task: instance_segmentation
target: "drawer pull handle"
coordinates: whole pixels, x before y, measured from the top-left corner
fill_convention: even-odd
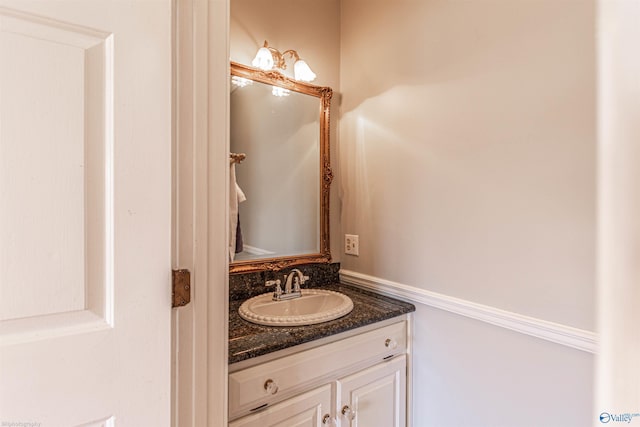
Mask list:
[[[250,410],[252,412],[257,411],[264,408],[268,406],[268,403],[265,403],[257,407]]]
[[[385,340],[385,347],[392,349],[398,348],[397,347],[397,341],[389,338]]]
[[[341,411],[344,417],[345,417],[350,421],[354,420],[356,417],[356,413],[347,405],[345,405],[342,409],[342,411]]]
[[[273,395],[275,395],[278,391],[278,386],[276,382],[271,379],[268,379],[264,384],[264,388],[267,393]]]
[[[322,420],[322,424],[329,425],[333,424],[332,423],[331,417],[330,414],[325,414]]]

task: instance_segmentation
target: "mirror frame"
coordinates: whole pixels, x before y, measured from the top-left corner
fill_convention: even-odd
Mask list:
[[[330,161],[330,106],[333,90],[329,87],[320,86],[294,80],[274,70],[265,71],[231,61],[230,66],[230,76],[236,76],[286,89],[319,98],[319,110],[320,154],[319,158],[320,178],[320,218],[319,253],[304,254],[251,260],[229,262],[229,274],[235,274],[259,271],[277,271],[296,265],[312,263],[331,263],[329,221],[330,187],[333,177]]]

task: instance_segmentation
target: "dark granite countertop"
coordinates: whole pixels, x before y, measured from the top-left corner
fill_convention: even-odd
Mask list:
[[[243,300],[230,300],[229,327],[229,365],[280,350],[358,328],[415,311],[415,306],[409,303],[343,284],[330,284],[321,286],[322,288],[337,291],[345,294],[351,298],[354,304],[354,310],[347,315],[329,322],[308,326],[286,327],[278,327],[262,326],[246,321],[239,316],[238,309]]]

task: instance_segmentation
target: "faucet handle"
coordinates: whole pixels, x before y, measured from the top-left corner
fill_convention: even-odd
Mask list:
[[[275,279],[277,280],[270,280],[265,282],[265,286],[267,287],[276,286],[280,286],[281,282],[279,279]]]
[[[299,275],[297,275],[293,278],[294,286],[294,292],[300,292],[300,285],[303,285],[308,279],[309,281],[309,276],[302,275],[304,274],[298,270]]]
[[[275,286],[274,297],[278,297],[282,294],[282,290],[280,286],[282,282],[278,279],[274,280],[270,280],[265,282],[265,286],[268,287]]]

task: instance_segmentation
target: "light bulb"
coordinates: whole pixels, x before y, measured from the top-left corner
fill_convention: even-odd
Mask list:
[[[274,63],[273,57],[269,49],[265,47],[261,47],[258,51],[255,57],[252,62],[252,65],[263,70],[272,70]]]
[[[294,71],[295,79],[301,81],[309,82],[313,81],[316,77],[316,75],[310,68],[304,60],[297,60],[294,65]]]

